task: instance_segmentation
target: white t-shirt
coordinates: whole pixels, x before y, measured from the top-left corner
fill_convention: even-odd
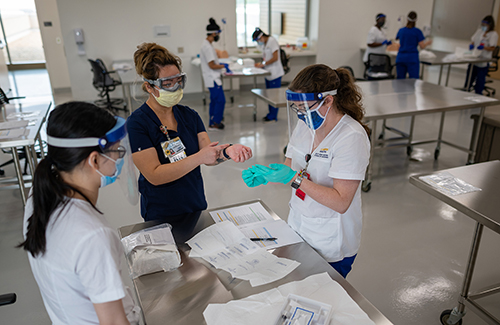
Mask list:
[[[272,73],[270,74],[272,75],[264,77],[268,80],[273,80],[283,76],[284,75],[284,71],[281,60],[280,51],[279,53],[280,48],[278,42],[272,37],[270,35],[263,49],[263,60],[267,62],[273,58],[273,53],[278,51],[278,60],[268,65],[265,65],[264,69]]]
[[[498,40],[498,35],[496,31],[491,31],[487,32],[485,37],[483,30],[479,29],[475,33],[471,38],[471,40],[474,44],[474,48],[477,48],[482,42],[485,47],[492,47],[497,46]],[[479,58],[491,59],[492,57],[493,51],[489,51],[483,50],[480,55]],[[486,67],[488,63],[476,63],[475,66],[482,67]]]
[[[315,201],[308,194],[303,201],[295,195],[296,189],[292,190],[288,223],[304,240],[329,262],[336,262],[356,254],[359,249],[362,225],[361,182],[346,213],[341,214]],[[365,130],[356,120],[346,114],[325,138],[312,154],[307,171],[312,182],[332,189],[335,179],[352,180],[363,180],[369,160],[370,150],[370,143]],[[291,169],[298,171],[305,167],[305,155],[311,152],[312,134],[304,122],[299,120],[287,148],[286,157],[292,159]]]
[[[46,309],[53,324],[100,324],[94,308],[93,303],[104,303],[122,299],[127,317],[131,324],[138,324],[140,308],[135,305],[129,291],[124,288],[120,274],[120,262],[124,255],[123,248],[116,231],[109,226],[102,215],[97,212],[88,202],[77,199],[70,199],[65,209],[57,208],[52,215],[46,230],[46,250],[44,255],[39,255],[35,258],[28,252],[29,260],[33,274],[39,287]],[[27,201],[24,218],[24,237],[26,237],[28,221],[32,214],[33,208],[32,196]]]
[[[377,43],[381,43],[385,40],[387,40],[386,32],[380,29],[375,26],[372,26],[369,31],[367,38],[367,44]],[[367,62],[368,60],[368,55],[371,53],[381,54],[385,54],[386,52],[386,45],[380,45],[382,46],[375,47],[371,47],[367,46],[367,48],[364,54],[363,58],[363,62]]]
[[[209,62],[214,61],[215,64],[220,64],[215,49],[209,41],[205,39],[202,43],[200,54],[201,68],[202,73],[204,82],[206,87],[210,88],[214,87],[214,81],[218,86],[222,85],[221,76],[223,69],[211,69],[208,64]]]

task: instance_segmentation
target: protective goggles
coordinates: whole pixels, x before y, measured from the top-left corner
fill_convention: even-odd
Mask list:
[[[337,94],[337,89],[329,91],[320,93],[297,93],[290,90],[286,90],[286,97],[289,108],[298,114],[305,114],[317,104],[329,95],[333,96]],[[315,102],[311,105],[307,104],[312,101]]]
[[[86,138],[59,138],[47,135],[47,142],[50,146],[65,148],[78,148],[99,146],[104,152],[117,151],[121,159],[126,153],[126,149],[123,147],[119,147],[115,149],[110,149],[111,146],[125,138],[127,135],[126,120],[121,117],[115,116],[116,122],[115,126],[110,130],[101,138],[92,137]]]
[[[187,76],[186,73],[182,72],[173,76],[171,76],[163,78],[159,78],[155,80],[151,80],[144,78],[143,77],[143,81],[148,82],[148,83],[166,91],[173,92],[177,91],[180,87],[180,89],[184,89],[187,80]]]

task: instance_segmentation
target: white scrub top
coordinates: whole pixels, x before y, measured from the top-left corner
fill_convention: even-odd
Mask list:
[[[278,42],[272,37],[270,35],[263,49],[263,60],[267,62],[269,60],[273,58],[273,53],[278,50],[278,60],[268,65],[266,64],[264,68],[265,70],[269,71],[272,75],[264,77],[268,80],[273,80],[283,76],[284,75],[284,71],[281,60],[280,51],[279,53],[280,48]]]
[[[123,248],[117,234],[117,230],[110,227],[102,215],[95,210],[88,202],[77,199],[71,199],[61,213],[61,206],[54,211],[46,230],[46,251],[44,255],[39,255],[35,258],[28,252],[28,256],[32,271],[41,293],[45,307],[53,324],[100,324],[93,304],[109,302],[121,299],[130,324],[138,324],[140,308],[135,305],[130,293],[123,285],[120,273],[120,262],[124,255]],[[33,207],[32,196],[27,201],[24,218],[24,237],[26,238],[28,219],[32,216]]]
[[[475,34],[471,37],[471,41],[474,43],[474,48],[477,48],[482,42],[486,48],[487,47],[497,46],[498,40],[498,35],[496,31],[490,31],[486,33],[486,36],[484,36],[484,32],[480,29],[478,29]],[[491,59],[492,57],[493,51],[488,51],[482,50],[479,58]],[[476,63],[475,66],[480,67],[486,67],[488,63]]]
[[[295,195],[295,189],[292,190],[288,220],[289,225],[311,246],[324,258],[329,262],[337,262],[346,257],[351,257],[357,254],[360,244],[362,224],[361,181],[351,204],[345,213],[341,214],[315,201],[308,194],[303,201]],[[334,179],[353,180],[363,180],[369,160],[370,150],[370,144],[365,129],[355,120],[346,114],[320,144],[312,154],[307,171],[313,183],[332,188],[334,184]],[[312,133],[303,121],[299,121],[293,133],[287,148],[286,157],[292,159],[291,169],[298,171],[305,167],[305,155],[311,152],[312,140]]]
[[[214,63],[218,65],[220,64],[215,49],[209,41],[205,39],[202,44],[200,53],[201,69],[204,82],[206,87],[210,88],[214,87],[214,81],[218,86],[222,85],[221,76],[223,69],[211,69],[208,64],[209,62],[214,61]]]
[[[381,43],[385,40],[387,40],[386,32],[380,29],[375,26],[372,26],[369,31],[367,38],[367,44],[377,43]],[[375,47],[371,47],[367,46],[367,48],[364,54],[363,58],[363,62],[367,62],[369,53],[384,54],[386,54],[386,45],[381,45],[383,46]]]

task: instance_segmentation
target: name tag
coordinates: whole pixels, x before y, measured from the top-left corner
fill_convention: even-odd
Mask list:
[[[186,148],[182,142],[179,137],[177,137],[173,139],[168,141],[162,142],[161,144],[165,157],[168,158],[171,163],[179,161],[187,157],[185,150]]]

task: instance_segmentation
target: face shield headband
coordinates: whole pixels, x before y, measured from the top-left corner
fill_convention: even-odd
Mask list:
[[[78,148],[99,146],[104,152],[114,144],[124,139],[127,135],[126,121],[124,118],[116,116],[115,118],[116,122],[115,126],[110,130],[101,138],[94,137],[84,138],[59,138],[47,135],[47,143],[52,146],[56,147],[69,148]]]
[[[184,89],[187,80],[187,76],[186,73],[182,72],[173,76],[171,76],[163,78],[159,78],[155,80],[151,80],[144,78],[143,77],[143,81],[147,82],[152,85],[156,86],[160,89],[171,92],[175,92],[179,89]]]
[[[253,38],[253,41],[257,41],[258,39],[264,35],[264,34],[261,30],[257,35],[257,36]]]
[[[310,109],[307,102],[313,101],[315,102],[322,101],[326,96],[331,95],[333,96],[337,94],[337,89],[329,91],[320,93],[297,93],[290,90],[286,90],[286,95],[287,103],[292,110],[298,114],[307,114]],[[305,103],[302,106],[300,103],[301,102]],[[299,102],[299,105],[295,103]],[[311,105],[312,106],[315,104]]]

